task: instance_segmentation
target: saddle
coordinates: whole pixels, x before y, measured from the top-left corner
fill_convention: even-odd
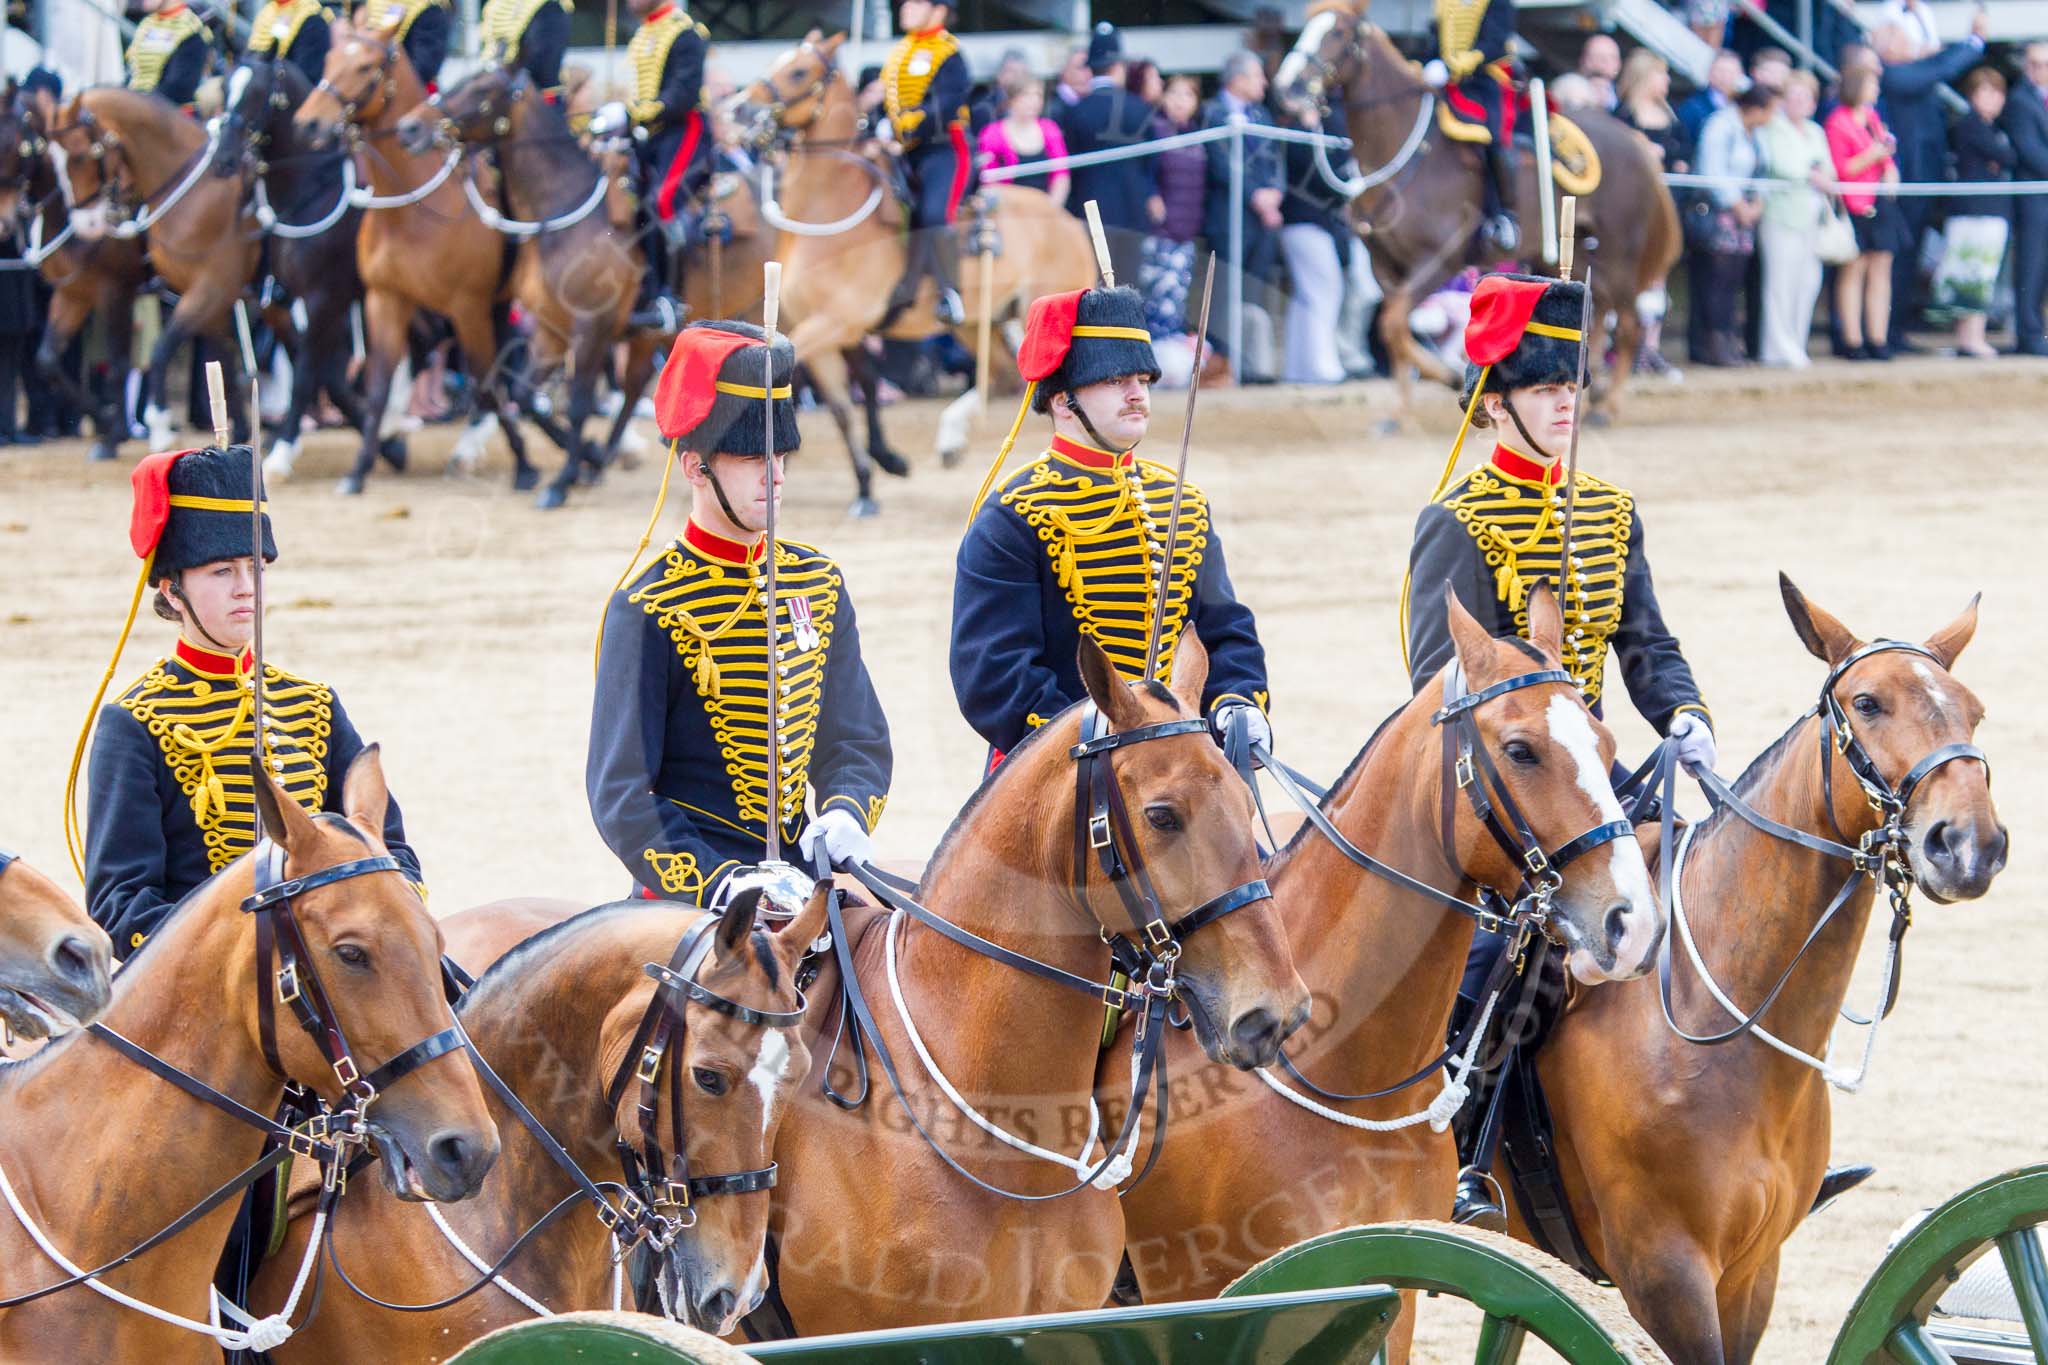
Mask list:
[[[1601,165],[1596,148],[1580,126],[1553,107],[1550,111],[1548,125],[1554,181],[1562,192],[1575,195],[1590,195],[1601,183]],[[1451,141],[1480,146],[1488,145],[1494,140],[1481,108],[1453,86],[1444,89],[1435,109],[1438,130]],[[1503,86],[1505,125],[1519,147],[1533,148],[1533,140],[1525,133],[1517,134],[1517,125],[1530,117],[1530,105],[1525,88],[1517,87],[1509,76],[1492,66],[1485,73]]]

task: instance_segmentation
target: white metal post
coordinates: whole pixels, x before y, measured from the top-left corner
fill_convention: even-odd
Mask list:
[[[1231,140],[1228,243],[1232,269],[1229,278],[1229,368],[1233,383],[1242,382],[1242,373],[1245,242],[1244,219],[1244,159],[1245,143],[1243,129],[1246,121],[1242,113],[1233,111],[1230,116]]]

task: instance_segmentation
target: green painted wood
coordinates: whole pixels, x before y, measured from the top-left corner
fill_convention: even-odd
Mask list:
[[[1955,1365],[1954,1359],[1930,1336],[1920,1323],[1908,1321],[1897,1325],[1888,1337],[1886,1345],[1891,1355],[1903,1365]]]
[[[2000,1234],[1996,1243],[2019,1304],[2036,1365],[2048,1365],[2048,1260],[2044,1260],[2040,1240],[2031,1227]]]
[[[1943,1203],[1894,1247],[1867,1283],[1849,1313],[1828,1357],[1828,1365],[1907,1365],[1948,1359],[1944,1353],[1931,1356],[1905,1354],[1933,1344],[1917,1331],[1898,1332],[1903,1325],[1917,1329],[1959,1271],[2006,1234],[2048,1222],[2048,1165],[2035,1165],[1997,1175]],[[2043,1359],[2044,1344],[2037,1333],[2033,1342],[2037,1359]]]
[[[1399,1295],[1381,1286],[1356,1284],[1222,1300],[1210,1300],[816,1337],[749,1347],[760,1362],[804,1361],[868,1365],[1010,1365],[1014,1362],[1113,1361],[1142,1365],[1152,1362],[1226,1361],[1238,1365],[1354,1365],[1370,1360],[1392,1327],[1400,1309]]]
[[[663,1319],[636,1313],[583,1312],[538,1319],[503,1328],[471,1343],[454,1357],[450,1365],[590,1365],[751,1365],[747,1354],[704,1333]]]
[[[1520,1359],[1522,1347],[1526,1339],[1526,1329],[1519,1323],[1489,1314],[1484,1318],[1475,1355],[1475,1365],[1515,1365]]]

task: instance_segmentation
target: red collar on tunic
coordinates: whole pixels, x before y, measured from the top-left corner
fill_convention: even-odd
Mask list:
[[[686,525],[683,538],[692,548],[709,557],[731,565],[744,565],[762,561],[765,545],[765,534],[748,546],[708,531],[691,519]]]
[[[175,656],[182,663],[196,671],[218,677],[233,677],[246,675],[253,667],[253,650],[244,650],[239,662],[233,657],[199,647],[180,637],[176,643]]]
[[[1117,453],[1055,435],[1049,448],[1049,452],[1087,468],[1105,471],[1117,467],[1127,467],[1135,461],[1132,451]]]
[[[1501,472],[1513,478],[1526,482],[1556,485],[1562,481],[1563,471],[1562,461],[1554,461],[1546,467],[1503,445],[1497,444],[1491,458],[1492,464]]]

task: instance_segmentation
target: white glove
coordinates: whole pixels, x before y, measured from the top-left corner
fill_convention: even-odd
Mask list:
[[[1231,701],[1217,707],[1211,717],[1211,728],[1219,743],[1223,742],[1233,724],[1245,726],[1245,737],[1248,743],[1263,746],[1268,752],[1272,752],[1273,738],[1269,719],[1257,707],[1247,702]]]
[[[814,880],[786,862],[774,861],[735,869],[720,886],[711,908],[720,912],[737,895],[748,889],[759,889],[764,903],[760,912],[776,918],[791,918],[803,911],[814,884]]]
[[[806,859],[816,864],[820,843],[830,865],[836,868],[873,861],[873,847],[868,834],[857,817],[841,805],[826,809],[812,821],[799,836],[799,846]]]
[[[1431,59],[1423,68],[1423,78],[1428,87],[1434,90],[1441,90],[1450,82],[1450,74],[1448,68],[1441,59]]]
[[[1687,768],[1697,771],[1713,771],[1717,765],[1718,752],[1712,729],[1703,716],[1693,711],[1685,711],[1675,719],[1668,732],[1668,738],[1675,742],[1677,759]]]
[[[610,137],[623,132],[630,122],[630,113],[623,102],[611,101],[602,106],[592,114],[588,126],[589,133],[595,137]]]

